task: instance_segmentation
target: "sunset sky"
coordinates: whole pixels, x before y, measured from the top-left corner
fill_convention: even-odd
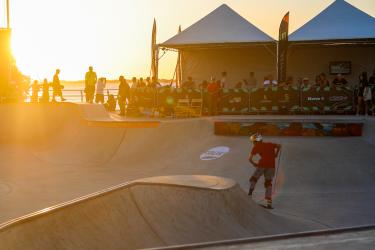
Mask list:
[[[249,0],[103,0],[10,0],[11,8],[12,48],[18,66],[24,74],[28,75],[35,79],[51,78],[55,68],[61,68],[61,79],[70,80],[82,79],[89,65],[93,65],[98,75],[113,79],[122,74],[129,78],[133,76],[148,76],[150,71],[150,43],[153,18],[157,20],[158,29],[157,42],[161,43],[176,34],[179,24],[184,29],[197,21],[222,4],[225,3],[241,15],[268,34],[276,38],[279,23],[282,17],[289,10],[291,14],[290,21],[290,27],[291,33],[334,1],[332,0]],[[176,60],[175,53],[169,52],[160,62],[160,78],[172,78]],[[375,0],[348,0],[348,2],[375,17]],[[5,8],[5,0],[1,0],[3,13],[0,25],[6,27]]]

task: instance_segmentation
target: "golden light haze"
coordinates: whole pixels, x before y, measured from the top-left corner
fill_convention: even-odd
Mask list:
[[[10,0],[11,10],[12,48],[18,66],[23,73],[35,79],[52,78],[55,68],[61,68],[61,79],[70,80],[76,80],[83,79],[89,65],[93,65],[98,75],[113,79],[122,74],[128,78],[134,76],[148,76],[150,72],[150,49],[151,33],[153,18],[156,18],[158,27],[157,42],[161,43],[176,34],[179,24],[183,30],[225,2],[241,15],[268,34],[276,39],[280,20],[287,11],[291,12],[290,27],[291,33],[334,1],[330,0],[226,0],[99,0]],[[169,52],[160,62],[159,77],[164,78],[172,78],[176,62],[176,53]],[[348,2],[375,17],[375,0],[348,0]],[[5,10],[1,19],[1,27],[6,26]],[[2,0],[2,6],[4,11],[6,0]]]

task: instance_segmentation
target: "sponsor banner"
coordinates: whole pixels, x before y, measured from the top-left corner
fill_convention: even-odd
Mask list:
[[[288,48],[289,22],[289,11],[283,18],[280,24],[279,31],[279,37],[277,55],[277,61],[278,69],[277,67],[278,78],[278,82],[281,83],[285,83],[286,81],[287,69],[287,52]]]
[[[156,99],[156,90],[151,88],[138,88],[134,89],[131,89],[131,95],[137,106],[141,108],[147,108],[151,109],[151,108],[155,107]]]
[[[239,114],[248,113],[249,111],[249,94],[247,89],[222,89],[220,97],[219,112],[219,113],[226,114]]]
[[[338,111],[342,110],[347,111],[353,111],[354,109],[354,93],[352,89],[348,87],[334,87],[336,88],[331,89],[331,90],[328,97],[328,106],[331,112],[332,111]]]
[[[264,111],[271,112],[288,111],[295,110],[295,111],[299,110],[300,101],[299,100],[299,89],[296,87],[270,87],[268,88],[255,88],[251,90],[250,97],[250,111],[255,112],[260,112]]]
[[[208,152],[203,153],[200,155],[200,159],[204,161],[213,160],[219,159],[220,158],[224,155],[230,152],[230,148],[225,146],[220,146],[218,147],[212,148],[207,151]]]
[[[191,100],[192,99],[201,99],[202,94],[200,89],[193,89],[177,88],[179,89],[174,89],[176,90],[175,93],[176,99],[187,99]]]
[[[256,122],[252,123],[248,122],[215,122],[215,135],[249,136],[255,133],[260,133],[266,136],[362,136],[363,123],[339,123],[301,122]]]
[[[332,88],[328,87],[322,89],[318,87],[311,87],[307,88],[303,88],[301,92],[301,105],[303,111],[318,112],[324,112],[347,111],[352,111],[354,108],[354,93],[352,89],[348,87],[336,87]]]
[[[158,108],[170,108],[175,106],[177,102],[177,96],[175,92],[176,92],[174,88],[166,87],[162,87],[164,88],[159,88],[157,92],[157,102]]]

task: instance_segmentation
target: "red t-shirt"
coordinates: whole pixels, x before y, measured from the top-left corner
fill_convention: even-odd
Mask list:
[[[261,142],[257,142],[252,149],[251,154],[254,155],[259,154],[261,158],[260,159],[258,165],[261,168],[275,168],[275,156],[276,158],[275,151],[276,147],[277,149],[277,144],[271,143]]]

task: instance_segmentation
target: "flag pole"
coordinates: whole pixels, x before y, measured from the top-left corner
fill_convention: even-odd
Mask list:
[[[10,15],[9,12],[10,14],[9,7],[9,0],[6,1],[7,15],[7,29],[10,29]]]

